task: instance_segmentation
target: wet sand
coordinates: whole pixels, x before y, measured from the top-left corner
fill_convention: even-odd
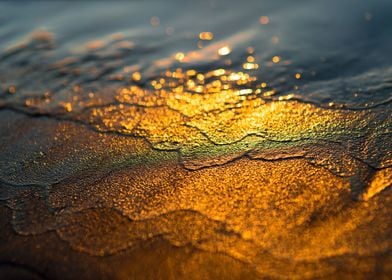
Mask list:
[[[174,1],[166,5],[159,3],[117,2],[109,8],[105,3],[27,3],[29,14],[17,4],[4,3],[0,20],[7,23],[0,31],[0,91],[0,279],[232,279],[387,279],[392,272],[392,221],[390,217],[392,197],[391,86],[392,61],[388,51],[391,39],[385,35],[391,23],[384,11],[391,5],[386,0],[374,5],[364,0],[357,6],[305,2],[275,4],[257,1],[244,5],[236,2],[204,1],[187,5]],[[51,16],[41,19],[42,8]]]

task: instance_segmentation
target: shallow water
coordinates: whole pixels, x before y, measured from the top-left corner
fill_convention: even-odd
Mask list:
[[[274,278],[383,277],[391,273],[391,162],[392,38],[391,1],[192,1],[119,1],[110,4],[102,1],[34,2],[0,2],[0,143],[2,147],[0,165],[2,224],[10,223],[11,235],[3,231],[5,248],[0,251],[1,262],[7,265],[0,273],[10,273],[9,263],[47,277],[70,279],[75,275],[63,275],[60,270],[74,268],[75,274],[88,278],[119,277],[152,277],[146,270],[129,268],[131,263],[142,269],[144,262],[164,279],[172,278]],[[41,256],[37,259],[21,251],[20,236]],[[61,247],[61,254],[52,248]]]
[[[292,92],[298,99],[315,102],[325,106],[332,103],[353,108],[372,106],[391,100],[391,62],[390,48],[392,44],[389,33],[392,28],[392,23],[389,19],[390,1],[380,1],[374,3],[367,1],[327,1],[298,1],[294,3],[258,1],[244,3],[235,1],[198,1],[194,3],[147,1],[115,2],[110,5],[101,1],[81,2],[59,2],[53,3],[42,1],[36,3],[28,2],[2,3],[2,23],[0,48],[4,50],[22,41],[33,32],[43,28],[54,35],[52,51],[34,51],[31,45],[17,55],[7,57],[3,51],[2,65],[9,72],[20,70],[20,64],[32,66],[39,63],[32,74],[26,70],[22,81],[14,81],[15,85],[28,83],[30,90],[37,82],[44,83],[39,90],[51,90],[61,79],[48,69],[50,65],[67,57],[74,57],[78,62],[68,63],[68,70],[80,69],[83,74],[78,77],[62,76],[70,84],[81,85],[95,91],[101,86],[102,78],[112,75],[123,74],[123,67],[133,70],[139,69],[145,82],[155,78],[168,68],[196,69],[204,72],[222,67],[235,71],[241,71],[248,55],[247,48],[253,48],[255,62],[259,68],[250,72],[277,92],[275,97],[284,96]],[[198,40],[199,32],[211,31],[215,38],[211,41]],[[217,55],[217,48],[228,45],[232,50],[231,54],[224,57]],[[186,55],[181,64],[173,56],[180,52]],[[261,25],[259,17],[268,16],[269,24]],[[159,25],[154,27],[150,23],[152,17],[159,19]],[[9,78],[3,69],[7,82],[3,91],[15,77]],[[270,60],[276,55],[282,60],[275,64]],[[84,50],[86,45],[96,50]],[[91,73],[91,68],[97,68],[97,73]],[[302,74],[300,79],[294,78],[297,73]],[[198,48],[197,43],[203,45],[202,49]]]

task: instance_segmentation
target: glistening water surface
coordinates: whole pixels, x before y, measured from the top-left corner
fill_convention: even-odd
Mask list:
[[[72,279],[76,278],[161,279],[318,278],[387,278],[392,272],[391,208],[392,158],[391,142],[392,58],[391,18],[392,2],[388,1],[332,1],[26,1],[0,2],[0,176],[1,224],[0,274],[29,273],[39,278]]]

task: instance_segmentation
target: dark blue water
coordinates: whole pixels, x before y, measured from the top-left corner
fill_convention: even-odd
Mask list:
[[[18,104],[24,101],[23,96],[41,96],[46,92],[59,95],[64,94],[76,85],[94,92],[110,86],[116,87],[130,84],[129,80],[113,82],[113,75],[124,75],[124,67],[142,73],[141,83],[160,76],[166,69],[194,69],[204,72],[221,67],[229,70],[240,71],[251,46],[258,69],[249,71],[276,92],[270,99],[274,99],[290,94],[298,99],[316,103],[322,106],[344,106],[350,108],[366,108],[389,102],[392,97],[392,37],[391,1],[333,1],[133,1],[37,1],[13,1],[0,3],[0,76],[2,96],[2,104]],[[214,40],[201,42],[198,37],[203,30],[214,33]],[[226,56],[217,56],[217,50],[223,46],[229,46],[232,52]],[[191,58],[180,62],[173,57],[180,51]],[[10,87],[16,87],[18,94],[10,96],[6,94]],[[259,20],[262,15],[268,17],[268,24],[261,24]],[[271,61],[273,56],[280,56],[279,64]],[[150,20],[154,17],[159,24],[152,25]],[[295,77],[297,72],[301,75],[300,80]],[[60,65],[65,57],[67,62]]]

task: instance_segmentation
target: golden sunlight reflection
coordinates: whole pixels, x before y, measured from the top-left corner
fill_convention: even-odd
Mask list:
[[[281,59],[279,56],[273,56],[272,58],[272,62],[275,63],[279,63]]]
[[[261,16],[259,20],[260,24],[265,25],[269,24],[270,21],[268,16]]]
[[[223,56],[227,55],[231,53],[231,48],[229,46],[225,46],[218,49],[218,51],[219,55]]]
[[[213,33],[211,32],[202,32],[199,34],[199,38],[202,40],[209,41],[213,39],[214,37]]]
[[[143,263],[142,269],[151,267],[143,262],[149,258],[153,264],[182,269],[177,259],[168,259],[182,250],[194,256],[200,253],[217,258],[234,261],[255,271],[257,278],[321,279],[327,277],[340,279],[336,273],[350,264],[356,269],[379,271],[378,259],[390,253],[390,216],[392,172],[390,98],[379,98],[380,102],[369,105],[371,99],[390,92],[390,71],[381,82],[376,79],[380,72],[366,72],[347,81],[334,72],[336,65],[345,65],[345,75],[349,76],[348,66],[359,62],[354,55],[340,56],[332,49],[333,58],[317,50],[299,53],[307,42],[291,43],[309,34],[299,28],[290,35],[280,26],[282,19],[293,24],[303,19],[290,10],[258,9],[234,25],[222,20],[223,30],[206,21],[207,16],[193,15],[197,22],[181,25],[182,17],[158,12],[167,5],[176,12],[169,3],[156,3],[157,9],[142,18],[144,26],[129,30],[125,28],[102,38],[80,43],[80,49],[65,55],[53,46],[39,45],[54,38],[50,32],[33,33],[33,41],[12,50],[1,58],[8,63],[1,74],[0,111],[1,144],[0,159],[0,200],[11,220],[0,223],[9,227],[15,235],[23,235],[17,244],[23,244],[30,234],[35,240],[47,233],[56,242],[77,251],[77,260],[85,258],[112,273],[105,260],[123,261],[128,270],[136,259]],[[377,18],[373,11],[361,10],[354,21],[371,26]],[[363,97],[362,108],[342,102],[347,90],[355,102]],[[193,261],[186,259],[196,279],[216,279],[199,273]],[[359,65],[363,66],[375,57],[369,56]],[[243,11],[232,11],[233,20]],[[210,9],[220,1],[208,1]],[[125,271],[119,278],[132,277]],[[215,265],[208,263],[208,270],[215,270]],[[219,20],[226,13],[221,14],[213,12]],[[234,1],[242,9],[248,6]],[[134,254],[134,259],[126,258],[127,254]],[[183,279],[171,273],[173,279]],[[249,279],[242,275],[236,279]]]

